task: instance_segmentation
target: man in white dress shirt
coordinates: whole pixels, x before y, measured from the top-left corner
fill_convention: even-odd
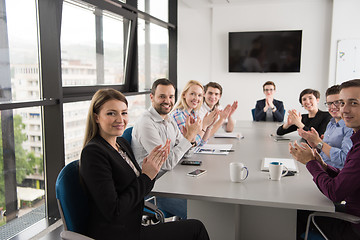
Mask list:
[[[167,139],[170,139],[170,152],[167,159],[163,165],[159,173],[159,177],[166,171],[172,170],[179,162],[184,155],[193,145],[195,140],[195,136],[201,131],[201,121],[199,117],[196,121],[190,118],[186,120],[185,134],[183,136],[173,118],[169,114],[175,103],[175,86],[167,79],[163,78],[157,80],[153,83],[150,96],[152,104],[149,110],[144,113],[137,121],[132,132],[132,148],[136,159],[141,167],[143,160],[151,151],[154,147],[161,144],[164,145]],[[157,205],[162,209],[182,218],[186,218],[186,200],[181,199],[157,198]]]
[[[221,98],[223,90],[220,84],[214,82],[210,82],[203,87],[205,92],[204,97],[204,101],[199,111],[199,115],[202,120],[206,114],[212,111],[217,108],[220,110],[219,117],[212,127],[211,131],[210,136],[213,136],[218,130],[223,125],[225,132],[232,132],[234,128],[236,122],[232,116],[238,106],[238,102],[234,101],[232,105],[229,104],[223,109],[219,102]]]

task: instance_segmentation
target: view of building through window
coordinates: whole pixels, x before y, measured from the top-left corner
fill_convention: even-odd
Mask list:
[[[0,226],[0,238],[5,240],[8,235],[2,231],[6,223],[12,221],[19,221],[19,231],[30,225],[21,220],[32,218],[37,221],[45,217],[44,198],[45,200],[43,163],[41,107],[32,107],[1,111],[1,132],[0,145],[2,150],[0,156]],[[21,0],[2,0],[0,4],[0,11],[5,14],[6,18],[0,22],[0,29],[5,31],[0,34],[8,37],[0,48],[0,84],[1,90],[0,101],[5,102],[35,100],[41,99],[39,79],[37,36],[36,8],[35,1]],[[35,209],[37,214],[31,214]],[[23,9],[19,10],[20,4]]]

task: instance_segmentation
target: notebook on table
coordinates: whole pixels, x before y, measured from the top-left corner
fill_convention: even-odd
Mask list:
[[[263,171],[268,171],[269,169],[269,163],[272,162],[279,162],[283,163],[283,165],[287,167],[289,171],[295,172],[297,173],[299,172],[298,168],[297,163],[294,159],[288,158],[265,158],[262,160],[261,169]]]

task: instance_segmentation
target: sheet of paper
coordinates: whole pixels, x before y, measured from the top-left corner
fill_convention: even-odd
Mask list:
[[[297,164],[294,159],[282,158],[264,158],[263,162],[262,163],[261,170],[266,171],[268,171],[270,161],[271,162],[280,162],[284,164],[288,169],[290,171],[294,171],[298,172],[298,169]]]
[[[227,155],[231,149],[232,148],[232,144],[206,144],[204,145],[196,148],[194,152],[194,153],[201,154],[210,154],[223,155]]]
[[[234,138],[241,139],[245,137],[239,132],[225,132],[223,133],[215,133],[214,136],[216,138]]]

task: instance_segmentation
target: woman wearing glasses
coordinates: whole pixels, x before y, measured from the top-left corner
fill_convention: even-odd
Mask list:
[[[312,127],[310,131],[305,131],[302,129],[298,129],[299,135],[303,138],[309,143],[311,147],[316,148],[325,163],[337,168],[342,169],[345,162],[346,156],[353,144],[350,138],[353,133],[352,129],[345,126],[344,120],[342,120],[340,112],[340,103],[339,99],[340,87],[339,85],[335,85],[327,89],[326,94],[326,101],[325,105],[327,106],[329,112],[332,117],[328,124],[325,132],[323,136],[319,136],[316,130]]]
[[[265,99],[259,100],[258,100],[256,104],[254,117],[255,121],[271,121],[282,122],[284,118],[284,113],[285,115],[283,103],[284,102],[274,99],[274,95],[276,91],[276,88],[275,83],[271,81],[268,81],[264,83],[263,87],[263,91],[266,97]]]
[[[331,115],[327,112],[322,111],[318,109],[318,104],[320,99],[320,95],[319,91],[311,89],[304,89],[300,94],[299,101],[304,108],[308,111],[308,114],[301,114],[297,110],[293,109],[288,111],[288,115],[287,122],[285,123],[277,129],[277,135],[283,135],[297,130],[298,129],[302,129],[308,132],[312,127],[318,132],[320,136],[325,132],[327,125],[331,118]]]

